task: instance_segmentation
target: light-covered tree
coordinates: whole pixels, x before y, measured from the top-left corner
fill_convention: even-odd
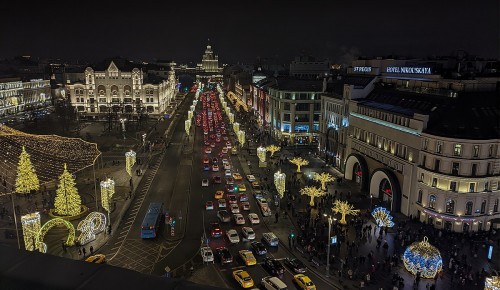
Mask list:
[[[314,206],[314,198],[323,196],[327,193],[326,192],[317,187],[312,187],[306,186],[300,190],[300,194],[309,196],[310,198],[310,206]]]
[[[305,166],[309,164],[309,161],[300,157],[295,157],[289,160],[292,164],[293,164],[297,166],[297,171],[295,172],[301,172],[301,166]]]
[[[272,144],[274,145],[270,145],[266,147],[266,150],[270,152],[271,152],[270,158],[271,157],[273,157],[274,153],[280,151],[281,148],[279,146]]]
[[[322,187],[321,186],[322,190],[326,190],[326,183],[334,181],[335,179],[332,175],[326,172],[321,172],[323,173],[315,173],[313,177],[314,180],[320,182]]]
[[[55,204],[55,213],[62,216],[73,216],[78,215],[81,211],[81,199],[75,186],[76,184],[73,177],[71,173],[67,171],[67,167],[64,163],[64,169],[63,173],[59,177],[59,181],[58,188],[56,191]]]
[[[17,175],[16,182],[15,186],[16,192],[25,194],[30,193],[31,190],[38,190],[40,185],[39,180],[36,174],[36,172],[30,159],[30,155],[26,151],[23,145],[19,160],[17,170]]]
[[[357,215],[359,212],[359,210],[355,210],[353,205],[350,204],[346,201],[337,200],[334,202],[334,206],[331,210],[335,213],[339,213],[343,216],[339,222],[341,224],[346,224],[346,215]]]

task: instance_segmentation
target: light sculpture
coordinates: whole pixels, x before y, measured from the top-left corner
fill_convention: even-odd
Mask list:
[[[228,115],[230,124],[233,124],[234,122],[234,114],[230,112]]]
[[[394,222],[392,221],[393,217],[391,216],[389,211],[385,208],[381,207],[376,207],[371,213],[374,218],[378,227],[392,227],[394,226]]]
[[[297,166],[297,171],[295,172],[301,172],[301,166],[305,166],[309,164],[309,161],[300,157],[295,157],[289,160],[292,164],[293,164]]]
[[[96,234],[100,233],[104,231],[106,227],[106,216],[102,213],[96,212],[92,212],[83,220],[79,222],[77,228],[81,233],[77,239],[80,245],[84,245],[96,239]]]
[[[274,153],[280,151],[281,148],[279,146],[272,144],[274,145],[270,145],[266,147],[266,150],[270,152],[271,152],[270,158],[271,157],[273,157]]]
[[[237,135],[239,143],[242,145],[240,146],[243,146],[246,140],[245,139],[245,131],[239,130],[241,131],[238,131]]]
[[[125,153],[126,163],[126,170],[130,177],[131,175],[132,177],[132,167],[135,165],[136,161],[136,152],[135,152],[132,150],[129,151]]]
[[[70,246],[74,245],[75,235],[75,230],[73,225],[68,221],[61,218],[55,218],[46,222],[41,228],[39,232],[36,237],[36,242],[37,248],[40,252],[45,253],[47,252],[47,245],[43,241],[45,234],[52,228],[56,226],[65,226],[68,230],[68,237],[64,243],[66,246]]]
[[[185,120],[185,130],[187,135],[189,136],[190,129],[191,125],[191,120],[189,119],[187,120]]]
[[[310,197],[310,206],[314,206],[314,198],[316,197],[320,197],[326,194],[326,192],[321,190],[321,189],[316,187],[312,187],[306,186],[299,191],[301,195],[306,195]]]
[[[54,204],[55,208],[55,214],[62,216],[75,216],[81,213],[82,209],[81,204],[81,199],[72,174],[68,172],[66,164],[64,164],[64,168],[63,172],[59,177],[59,182],[58,187],[56,191],[56,195]]]
[[[191,110],[192,111],[188,111],[188,120],[191,120],[193,117],[193,111]]]
[[[256,149],[257,151],[257,155],[260,161],[260,162],[264,163],[266,160],[266,153],[267,151],[265,147],[260,146]]]
[[[286,177],[285,173],[281,173],[279,170],[278,172],[274,173],[274,183],[279,194],[280,198],[283,198],[285,190],[286,181]]]
[[[225,101],[223,101],[222,104],[223,109],[226,110],[226,112],[227,114],[227,109],[226,109],[227,107],[227,102]]]
[[[406,269],[415,276],[419,271],[421,277],[426,278],[434,278],[438,272],[442,270],[442,259],[439,250],[428,242],[428,238],[424,237],[423,241],[415,242],[408,246],[403,255],[403,261]]]
[[[25,245],[25,249],[29,251],[34,251],[36,248],[36,238],[41,228],[41,221],[40,214],[37,212],[33,213],[21,216],[21,221],[24,239]]]
[[[341,224],[347,224],[346,219],[346,215],[356,215],[361,211],[359,210],[355,210],[353,205],[350,204],[346,201],[344,201],[336,200],[333,205],[332,211],[335,213],[340,213],[342,217],[340,221],[338,222]]]
[[[239,132],[240,124],[238,122],[234,122],[233,125],[233,129],[236,134],[237,134],[238,130]]]
[[[500,290],[500,276],[494,276],[490,277],[486,277],[485,282],[485,290]]]
[[[326,183],[334,181],[335,179],[332,175],[326,172],[322,172],[324,173],[315,173],[313,177],[313,179],[320,182],[321,184],[322,190],[326,190]]]
[[[108,213],[108,219],[109,221],[110,203],[111,199],[115,192],[115,184],[114,180],[107,178],[109,179],[100,182],[101,194],[101,200],[102,206]]]

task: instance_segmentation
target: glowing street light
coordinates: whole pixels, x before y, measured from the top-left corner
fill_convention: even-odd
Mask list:
[[[125,153],[126,163],[126,170],[130,177],[131,175],[132,177],[132,167],[135,165],[136,161],[136,152],[135,152],[132,150],[129,151]]]
[[[108,221],[111,225],[110,218],[110,208],[111,200],[115,192],[115,181],[109,178],[108,179],[100,182],[101,195],[101,199],[102,207],[107,211],[108,217]]]
[[[188,120],[191,120],[193,117],[193,111],[188,111]]]
[[[191,125],[191,120],[189,119],[187,120],[185,120],[185,130],[187,135],[189,136],[190,129]]]
[[[239,130],[240,126],[241,125],[237,122],[234,122],[233,125],[233,129],[236,134]]]
[[[286,181],[286,177],[285,173],[281,173],[279,170],[278,172],[274,173],[274,183],[279,194],[280,198],[283,198],[285,190]]]
[[[245,132],[241,130],[239,131],[238,131],[237,135],[239,143],[242,145],[240,146],[243,146],[245,142]]]
[[[267,162],[266,161],[266,153],[267,151],[265,147],[259,146],[257,149],[257,155],[261,163]]]
[[[229,120],[230,124],[233,124],[234,122],[234,114],[230,112],[228,115]]]

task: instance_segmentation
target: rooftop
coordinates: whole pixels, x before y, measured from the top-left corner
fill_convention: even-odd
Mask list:
[[[276,84],[272,85],[273,88],[281,91],[312,92],[323,92],[323,80],[302,79],[287,77],[277,77],[276,80]]]

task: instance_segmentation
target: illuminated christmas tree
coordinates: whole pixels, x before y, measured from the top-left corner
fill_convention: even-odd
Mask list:
[[[347,224],[346,219],[346,215],[357,215],[359,212],[359,210],[355,210],[353,206],[346,201],[343,201],[337,200],[334,202],[334,206],[331,210],[335,213],[340,213],[342,217],[340,221],[338,222],[341,224]]]
[[[32,163],[31,164],[30,155],[26,151],[23,145],[22,150],[20,155],[18,165],[17,172],[16,185],[15,183],[16,192],[25,194],[30,193],[31,190],[39,190],[39,180]]]
[[[59,177],[59,181],[58,188],[56,192],[55,203],[55,213],[59,215],[66,216],[73,216],[78,215],[81,211],[81,199],[75,186],[75,182],[73,177],[71,173],[67,171],[66,164],[64,164],[64,169],[63,173]]]

